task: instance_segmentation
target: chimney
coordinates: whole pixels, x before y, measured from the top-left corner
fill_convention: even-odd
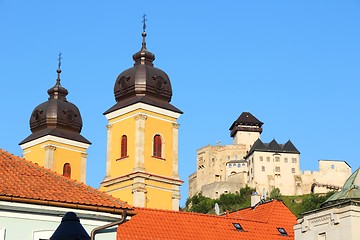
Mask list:
[[[261,197],[257,192],[253,192],[251,196],[251,207],[253,207],[260,202],[261,198]]]

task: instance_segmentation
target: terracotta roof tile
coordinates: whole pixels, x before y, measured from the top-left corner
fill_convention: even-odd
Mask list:
[[[260,204],[255,207],[250,207],[246,208],[233,212],[229,213],[227,216],[229,217],[261,222],[268,223],[276,224],[280,226],[287,227],[292,227],[296,222],[296,216],[292,214],[292,213],[285,205],[282,201],[273,200],[268,202]]]
[[[200,214],[194,213],[150,209],[138,208],[134,209],[137,213],[131,220],[119,226],[117,232],[117,239],[157,239],[178,240],[190,239],[195,240],[199,239],[216,240],[226,239],[259,240],[278,240],[294,239],[293,226],[296,222],[295,216],[289,211],[278,207],[276,202],[275,206],[271,204],[264,204],[260,211],[258,209],[255,213],[261,215],[263,211],[267,217],[267,221],[256,221],[259,219],[250,219],[250,214],[248,219],[239,218],[239,216],[221,216]],[[281,227],[287,231],[288,236],[282,236],[277,229]],[[240,223],[244,231],[237,230],[232,223]],[[281,212],[276,217],[270,216],[266,213],[270,212],[273,213],[278,210]],[[278,217],[282,217],[280,221],[275,220]],[[286,222],[286,225],[282,224]]]
[[[132,207],[125,202],[104,193],[96,189],[90,187],[80,182],[70,179],[39,166],[25,159],[13,155],[1,149],[0,150],[0,167],[1,171],[0,178],[0,197],[8,197],[19,198],[23,200],[40,200],[54,202],[76,204],[98,207],[116,208],[127,209],[132,209]]]

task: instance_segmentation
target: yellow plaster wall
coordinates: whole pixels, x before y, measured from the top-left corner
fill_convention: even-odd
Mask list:
[[[135,117],[139,114],[146,115],[145,125],[144,160],[144,165],[145,171],[152,174],[172,178],[172,172],[173,136],[173,123],[176,123],[177,119],[157,113],[142,109],[138,109],[109,120],[111,139],[110,162],[110,178],[114,178],[126,175],[132,173],[135,166],[135,145],[136,123]],[[172,209],[172,184],[165,183],[152,180],[146,180],[146,192],[145,207],[164,209]],[[103,185],[99,188],[116,197],[128,202],[129,204],[133,204],[133,199],[132,186],[134,179],[131,179],[105,187]],[[163,145],[163,159],[153,158],[153,137],[157,134],[161,134]],[[128,157],[120,159],[121,149],[121,139],[122,135],[127,135],[127,149]]]
[[[111,125],[111,142],[110,163],[111,169],[110,174],[110,178],[113,178],[131,173],[135,165],[135,145],[136,123],[135,116],[139,114],[143,114],[147,115],[147,119],[145,121],[145,139],[144,166],[147,172],[164,176],[172,176],[172,147],[173,141],[172,126],[172,122],[176,122],[176,118],[169,117],[161,114],[142,109],[138,109],[109,120],[109,125]],[[163,147],[164,159],[160,159],[152,157],[153,145],[153,138],[155,134],[160,134],[164,143]],[[128,150],[127,148],[128,157],[120,159],[121,149],[121,136],[126,134],[127,138]]]
[[[173,135],[172,122],[164,121],[160,119],[150,116],[149,115],[146,121],[145,140],[145,159],[144,166],[147,172],[153,173],[158,175],[172,177],[172,155]],[[163,145],[162,144],[163,159],[159,159],[152,156],[153,154],[153,139],[156,134],[160,135],[162,139]]]
[[[62,144],[58,144],[58,146],[55,151],[54,154],[54,171],[60,174],[63,174],[63,167],[65,163],[70,163],[71,169],[71,179],[75,179],[76,180],[81,181],[81,175],[82,171],[81,162],[82,158],[81,156],[81,152],[74,151],[66,148],[71,147],[68,145]]]
[[[109,186],[105,188],[102,186],[100,186],[100,190],[105,192],[113,196],[114,197],[121,199],[123,201],[125,201],[131,205],[133,205],[133,201],[132,186],[133,180],[130,180],[112,185]]]
[[[25,149],[23,150],[24,156],[24,158],[30,161],[39,165],[40,166],[44,166],[45,162],[45,149],[39,144]]]
[[[164,209],[168,210],[172,210],[172,193],[168,191],[163,191],[165,190],[149,187],[147,187],[146,202],[146,207],[151,208]]]
[[[110,130],[111,132],[111,139],[110,166],[111,164],[110,178],[113,178],[131,173],[133,170],[135,162],[134,163],[135,147],[135,120],[131,113],[129,113],[113,119],[108,123],[112,126]],[[120,159],[121,153],[121,138],[123,135],[127,135],[127,153],[128,157]]]
[[[82,166],[81,168],[82,157],[81,154],[86,152],[86,148],[83,148],[74,146],[56,141],[51,141],[49,140],[30,147],[25,149],[24,150],[26,159],[35,163],[41,166],[45,166],[46,151],[45,146],[51,145],[55,147],[54,156],[54,160],[53,171],[63,175],[63,167],[65,163],[70,163],[71,169],[71,178],[76,180],[81,181]]]

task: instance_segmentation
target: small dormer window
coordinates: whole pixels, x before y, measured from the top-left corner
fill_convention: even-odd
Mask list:
[[[234,226],[236,230],[241,231],[243,232],[244,230],[240,223],[233,223],[233,227]]]
[[[288,236],[288,235],[285,229],[283,228],[277,228],[280,234],[280,235],[284,236]]]

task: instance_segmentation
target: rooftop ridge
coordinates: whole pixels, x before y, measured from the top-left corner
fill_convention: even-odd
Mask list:
[[[155,212],[164,213],[168,213],[181,214],[205,217],[212,218],[219,218],[221,219],[225,217],[228,219],[236,221],[239,220],[249,222],[254,222],[265,223],[262,221],[256,221],[248,219],[241,219],[237,217],[233,217],[226,215],[228,214],[222,215],[208,214],[193,212],[179,211],[171,210],[167,210],[151,208],[147,208],[135,207],[134,210],[135,213],[138,213],[138,210],[143,211]]]

